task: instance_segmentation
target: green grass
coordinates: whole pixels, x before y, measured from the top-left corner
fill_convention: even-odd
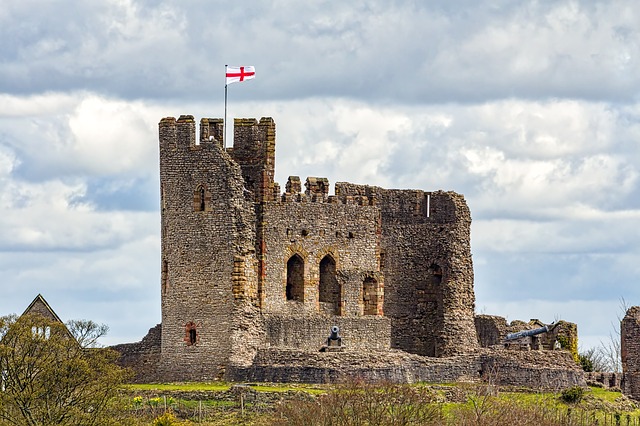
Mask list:
[[[311,385],[293,384],[285,385],[277,384],[279,385],[271,384],[256,384],[249,387],[259,392],[279,392],[300,391],[316,395],[323,394],[327,392],[327,390],[316,386]]]
[[[595,387],[590,387],[591,391],[591,395],[596,398],[605,401],[613,403],[622,396],[621,392],[607,390],[607,389]]]
[[[166,391],[226,391],[230,389],[231,385],[227,383],[214,382],[208,383],[188,382],[190,383],[171,383],[149,384],[132,384],[126,385],[126,388],[132,390],[143,390]]]
[[[221,392],[228,391],[233,384],[220,382],[192,382],[186,383],[166,383],[144,384],[132,384],[126,385],[126,389],[130,390],[153,391],[217,391]],[[327,392],[326,387],[321,387],[316,385],[300,384],[279,384],[262,383],[258,384],[249,384],[250,388],[258,392],[279,392],[300,391],[315,395],[322,394]]]
[[[610,423],[615,413],[620,416],[622,425],[626,424],[628,415],[633,419],[640,418],[640,410],[626,400],[620,392],[594,387],[587,391],[583,400],[576,404],[567,404],[561,401],[559,392],[514,391],[502,389],[493,396],[484,396],[485,391],[496,390],[481,384],[450,384],[444,385],[419,383],[407,387],[430,387],[434,396],[434,404],[438,405],[447,425],[459,424],[459,420],[473,418],[473,412],[482,412],[484,406],[488,410],[482,415],[488,418],[496,409],[505,412],[512,410],[524,416],[542,412],[567,416],[567,412],[573,412],[573,418],[597,419],[603,425],[606,417]],[[208,400],[185,400],[181,398],[171,399],[169,406],[181,406],[183,410],[194,411],[200,409],[209,412],[208,425],[247,425],[268,424],[272,418],[276,418],[280,405],[272,402],[254,404],[250,401],[245,402],[242,414],[237,400],[223,400],[210,396]],[[133,385],[126,386],[134,395],[136,391],[154,391],[161,396],[163,391],[188,392],[206,391],[223,392],[228,390],[235,384],[220,382],[208,383],[176,383]],[[245,383],[257,392],[272,393],[303,392],[314,395],[346,391],[339,386],[323,385],[260,383]],[[308,401],[301,404],[310,404],[315,411],[315,397],[310,400],[293,395],[283,395],[283,401]],[[345,398],[355,398],[359,394],[347,391]],[[146,398],[143,405],[148,406],[150,399]],[[444,403],[446,397],[454,398]],[[311,412],[313,418],[318,417]],[[380,392],[385,392],[382,386]],[[276,410],[275,414],[269,410]]]

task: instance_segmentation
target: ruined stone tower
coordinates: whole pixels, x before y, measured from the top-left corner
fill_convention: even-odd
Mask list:
[[[196,125],[192,115],[164,119],[159,123],[162,233],[162,337],[159,373],[165,380],[203,380],[224,377],[232,380],[236,371],[247,370],[266,349],[317,354],[333,325],[339,326],[347,354],[394,349],[431,357],[444,357],[472,350],[478,346],[474,324],[473,274],[470,247],[470,212],[462,196],[453,192],[388,189],[340,182],[335,184],[335,195],[329,195],[329,182],[324,178],[307,177],[303,193],[301,179],[291,175],[282,194],[275,181],[275,124],[271,118],[234,120],[234,147],[224,149],[222,119],[203,119],[200,124],[200,141],[196,141]]]

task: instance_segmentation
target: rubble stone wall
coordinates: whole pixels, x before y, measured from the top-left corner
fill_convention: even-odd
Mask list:
[[[321,312],[319,288],[321,283],[320,264],[327,255],[335,265],[335,277],[339,290],[339,301],[334,313],[340,316],[363,316],[363,282],[368,277],[376,279],[382,299],[383,285],[378,266],[379,212],[376,207],[322,202],[302,195],[301,201],[271,202],[263,206],[261,220],[264,229],[263,236],[264,279],[263,290],[264,294],[263,307],[264,312],[276,312],[286,310],[286,303],[297,303],[286,299],[287,263],[292,256],[299,255],[304,264],[304,294],[302,304],[305,311]],[[382,313],[382,300],[380,301],[380,313]]]
[[[629,397],[636,400],[640,400],[640,306],[633,306],[627,310],[626,314],[622,320],[620,325],[621,343],[621,358],[624,377],[623,392]]]
[[[508,332],[508,326],[505,318],[503,317],[491,315],[486,315],[482,314],[475,317],[475,326],[480,346],[485,348],[496,345],[501,345],[504,341],[505,336]]]
[[[149,330],[148,334],[139,342],[115,345],[110,348],[120,353],[118,364],[123,367],[131,369],[134,373],[134,377],[130,380],[134,383],[145,383],[161,380],[157,373],[157,367],[160,361],[161,345],[161,331],[162,325],[159,324]]]
[[[518,352],[502,350],[479,350],[474,353],[443,358],[424,357],[400,351],[360,352],[334,352],[316,353],[272,348],[259,351],[253,365],[247,368],[230,367],[229,379],[239,381],[326,383],[339,383],[348,380],[363,380],[373,382],[385,381],[395,383],[436,382],[488,382],[497,385],[523,387],[556,391],[573,386],[586,386],[583,371],[575,364],[567,351],[540,351]]]
[[[451,192],[427,192],[416,190],[388,190],[377,187],[341,183],[336,184],[336,196],[365,196],[370,198],[372,203],[380,208],[381,216],[380,268],[385,278],[385,315],[392,320],[392,347],[422,355],[441,357],[472,351],[478,345],[474,322],[474,310],[473,269],[470,247],[470,212],[462,195]]]
[[[340,335],[345,350],[388,350],[390,346],[390,322],[388,318],[374,316],[366,317],[329,317],[268,314],[265,318],[267,336],[267,345],[273,347],[307,350],[316,353],[327,341],[332,326],[338,326],[340,330]]]

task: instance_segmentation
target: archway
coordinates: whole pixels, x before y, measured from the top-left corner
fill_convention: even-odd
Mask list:
[[[319,287],[319,300],[321,308],[324,312],[334,315],[341,315],[340,309],[341,303],[341,289],[336,276],[336,265],[335,261],[331,255],[326,255],[321,261],[319,267],[320,274]]]
[[[286,299],[303,302],[304,300],[304,261],[298,254],[294,254],[287,262],[287,274],[286,295]]]

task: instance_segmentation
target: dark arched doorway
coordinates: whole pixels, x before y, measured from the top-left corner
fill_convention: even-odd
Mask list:
[[[340,309],[341,303],[341,290],[336,275],[336,265],[335,261],[331,255],[326,255],[321,261],[319,267],[320,274],[319,287],[319,297],[320,307],[323,312],[333,315],[341,315]]]
[[[303,302],[304,300],[304,261],[297,253],[288,260],[287,265],[286,299]]]

